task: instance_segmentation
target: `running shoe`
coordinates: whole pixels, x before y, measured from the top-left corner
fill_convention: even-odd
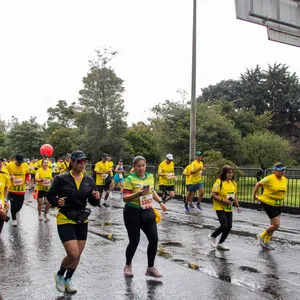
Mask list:
[[[132,271],[132,265],[125,265],[124,270],[124,276],[127,277],[133,277],[134,275]]]
[[[54,276],[55,286],[57,290],[57,291],[61,292],[65,292],[65,281],[64,276],[58,275],[56,274],[58,273],[54,273]]]
[[[40,222],[41,220],[42,222],[43,218],[42,214],[40,214],[38,219],[39,219]]]
[[[270,242],[266,242],[268,243],[265,243],[264,247],[269,250],[275,250],[275,248]]]
[[[64,284],[65,290],[70,293],[76,293],[77,291],[77,290],[74,286],[72,282],[71,278],[67,278],[69,279],[65,279]]]
[[[45,221],[49,221],[48,213],[45,213],[44,216]]]
[[[196,207],[201,211],[203,210],[200,204],[201,203],[197,203]]]
[[[196,208],[196,207],[192,202],[190,205],[189,203],[189,208],[192,209]]]
[[[214,249],[216,246],[216,238],[215,238],[210,235],[207,236],[210,244]]]
[[[159,273],[159,271],[154,267],[148,267],[145,273],[146,276],[150,276],[152,277],[159,278],[163,277],[163,275]]]
[[[188,212],[190,211],[189,207],[187,203],[185,203],[184,206],[185,211]]]
[[[264,238],[260,236],[262,235],[259,234],[255,237],[257,237],[258,242],[260,246],[265,247],[266,246],[264,242]]]
[[[224,251],[228,251],[231,249],[225,245],[223,244],[225,243],[220,243],[217,245],[217,249]]]
[[[17,227],[17,220],[12,220],[12,226]]]

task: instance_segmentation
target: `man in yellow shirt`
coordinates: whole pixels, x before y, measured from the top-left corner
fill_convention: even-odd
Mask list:
[[[190,174],[190,179],[188,192],[187,197],[187,203],[185,203],[185,208],[186,212],[190,212],[190,208],[195,209],[202,210],[201,206],[200,204],[203,197],[204,191],[204,186],[202,178],[202,173],[204,169],[204,166],[202,161],[203,159],[203,155],[200,150],[195,153],[195,160],[191,163]],[[198,189],[199,194],[197,204],[196,208],[193,204],[193,200],[195,193]]]
[[[9,173],[10,177],[11,184],[9,188],[9,192],[8,197],[11,203],[11,207],[12,225],[17,227],[17,214],[21,209],[23,205],[25,197],[25,188],[27,179],[29,179],[29,168],[27,163],[24,163],[24,158],[22,154],[17,154],[14,161],[10,162],[7,166],[7,169]]]
[[[65,158],[63,162],[61,162],[59,171],[60,173],[64,173],[68,171],[71,158],[71,154],[69,153],[67,153]]]
[[[165,203],[175,197],[175,185],[174,180],[176,179],[174,171],[174,167],[173,156],[172,154],[167,154],[165,160],[160,163],[158,168],[159,184],[159,188],[162,192],[162,201]],[[169,191],[169,196],[168,194]]]
[[[107,208],[109,206],[106,202],[108,198],[110,189],[111,180],[109,180],[110,175],[112,171],[110,164],[107,162],[108,154],[104,153],[102,156],[102,160],[97,162],[95,166],[94,170],[96,174],[96,184],[97,188],[100,193],[100,201],[104,190],[105,192],[104,201],[103,206]],[[101,207],[101,204],[99,204],[99,207]]]

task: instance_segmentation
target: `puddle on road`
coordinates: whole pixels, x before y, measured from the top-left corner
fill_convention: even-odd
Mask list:
[[[161,245],[164,246],[170,246],[179,247],[183,247],[183,245],[181,243],[177,242],[168,241],[166,242],[162,242]]]
[[[252,267],[246,266],[240,266],[239,269],[241,269],[243,271],[247,271],[251,273],[261,273],[260,271]]]

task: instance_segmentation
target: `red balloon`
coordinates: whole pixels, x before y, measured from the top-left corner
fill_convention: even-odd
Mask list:
[[[46,154],[48,155],[48,157],[52,156],[54,151],[53,147],[49,144],[46,144],[42,145],[40,149],[40,153],[42,156]]]

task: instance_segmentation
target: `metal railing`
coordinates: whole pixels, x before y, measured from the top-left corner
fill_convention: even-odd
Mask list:
[[[273,170],[269,169],[263,170],[259,168],[240,167],[234,169],[234,179],[237,184],[237,195],[240,202],[245,206],[254,207],[260,207],[260,202],[252,199],[253,190],[256,183],[264,177],[271,174]],[[283,203],[283,207],[300,209],[300,169],[296,168],[286,169],[285,175],[288,180],[288,187],[285,199]],[[212,187],[217,178],[218,174],[220,170],[216,167],[204,167],[207,169],[203,172],[204,190],[204,201],[210,201]],[[176,198],[182,199],[186,194],[185,176],[182,175],[184,168],[182,167],[175,167],[175,174],[177,178],[175,181],[175,190]],[[154,175],[155,185],[155,189],[159,191],[158,177],[157,173],[158,167],[153,165],[147,165],[146,171]],[[125,177],[129,175],[132,167],[131,165],[124,165],[125,171]],[[89,175],[92,175],[91,165],[87,165],[86,170]]]

